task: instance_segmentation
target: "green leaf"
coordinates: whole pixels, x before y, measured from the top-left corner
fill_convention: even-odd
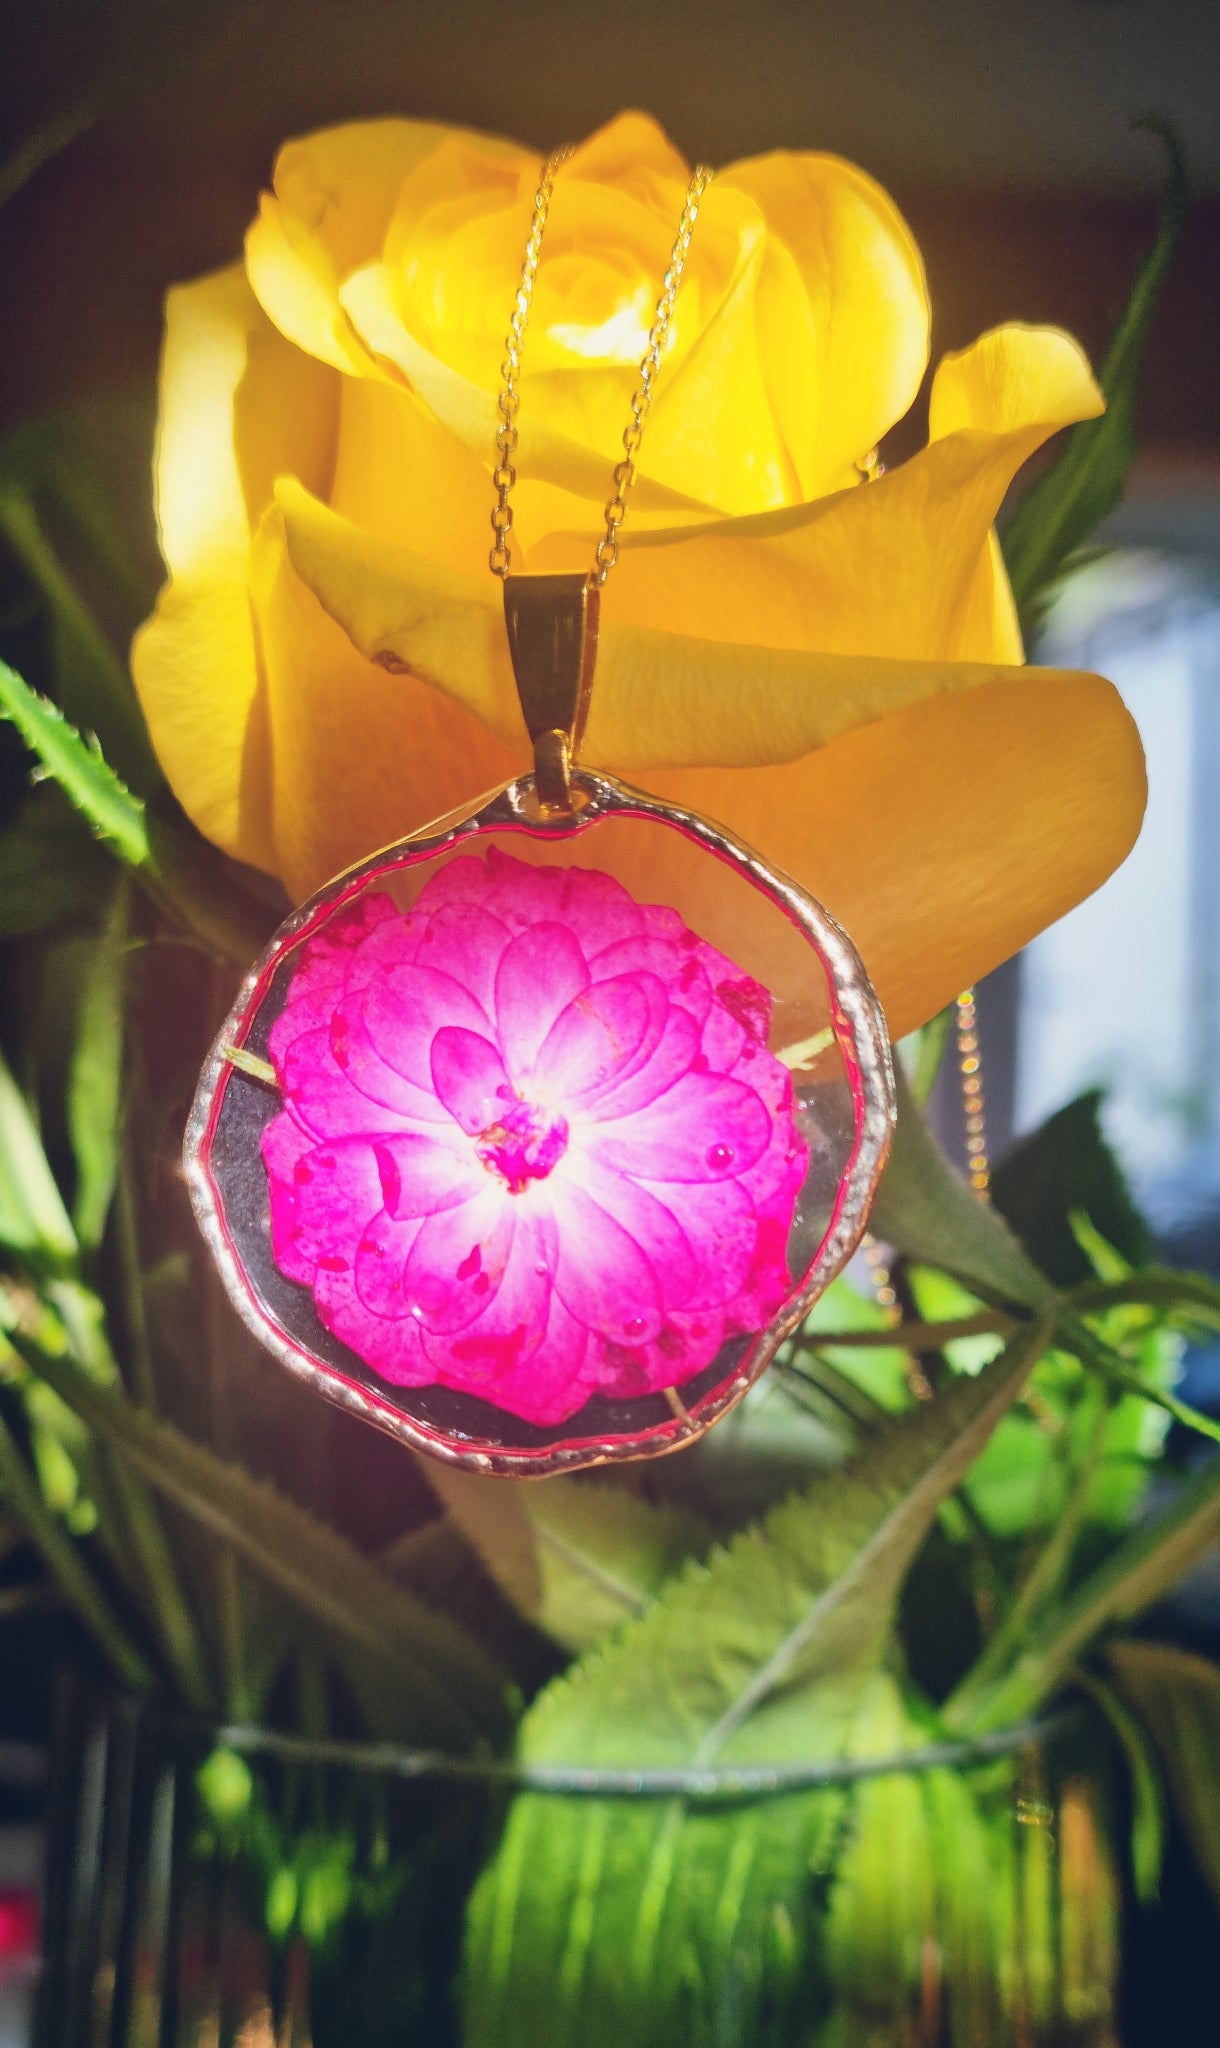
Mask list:
[[[938,1075],[954,1020],[954,1005],[950,1004],[923,1026],[910,1034],[898,1044],[897,1050],[909,1078],[913,1095],[921,1108],[927,1104]]]
[[[55,654],[55,688],[72,720],[80,727],[94,733],[127,782],[149,794],[164,782],[128,671],[77,590],[45,534],[31,500],[19,483],[0,469],[0,534],[45,602],[51,621]]]
[[[1044,1339],[1039,1323],[1023,1329],[993,1366],[877,1432],[853,1464],[790,1499],[704,1564],[690,1564],[664,1586],[650,1608],[542,1694],[521,1731],[523,1759],[585,1765],[712,1767],[840,1754],[877,1673],[902,1579],[941,1505],[1024,1382]],[[681,1802],[549,1801],[535,1794],[515,1800],[500,1849],[472,1900],[467,1957],[467,2048],[557,2048],[647,2037],[651,2048],[729,2048],[779,2037],[779,2009],[808,1998],[814,1933],[809,1864],[831,1858],[842,1800],[822,1790],[709,1813]],[[777,2034],[760,2033],[765,2013]]]
[[[1175,1816],[1220,1911],[1220,1669],[1196,1655],[1169,1646],[1140,1641],[1112,1644],[1107,1658],[1118,1687],[1155,1744],[1171,1796]]]
[[[73,556],[83,559],[102,576],[119,601],[133,629],[151,607],[156,585],[136,562],[121,527],[105,481],[85,442],[80,423],[67,414],[22,420],[0,443],[0,478],[15,485],[28,498],[43,529],[65,541]],[[97,420],[95,393],[89,423]]]
[[[1072,427],[1057,460],[1025,495],[1001,533],[1001,546],[1023,628],[1028,632],[1036,625],[1042,605],[1067,564],[1118,502],[1136,452],[1136,401],[1144,347],[1163,283],[1174,256],[1187,206],[1185,170],[1177,143],[1168,129],[1146,122],[1161,137],[1168,161],[1158,234],[1138,276],[1099,373],[1099,383],[1108,403],[1105,414]]]
[[[145,807],[113,770],[95,746],[90,746],[57,707],[29,687],[8,665],[0,661],[0,715],[11,720],[48,775],[52,776],[96,833],[127,864],[140,869],[151,859]]]
[[[53,777],[99,838],[136,873],[155,900],[199,934],[216,953],[243,966],[260,951],[274,926],[274,914],[237,881],[237,870],[191,830],[161,816],[152,816],[106,761],[50,701],[30,688],[16,672],[0,661],[0,716],[11,720],[47,775]]]
[[[1094,1268],[1073,1225],[1073,1213],[1082,1210],[1095,1230],[1133,1266],[1148,1262],[1153,1250],[1150,1232],[1136,1209],[1120,1167],[1101,1132],[1099,1115],[1103,1094],[1094,1089],[1072,1101],[1012,1150],[993,1173],[991,1188],[993,1205],[1012,1227],[1032,1259],[1059,1286],[1071,1287],[1094,1278]]]
[[[64,1595],[99,1642],[120,1680],[134,1689],[147,1692],[154,1684],[152,1672],[76,1547],[46,1503],[5,1422],[0,1415],[0,1502],[12,1513],[42,1555]]]
[[[334,1530],[238,1465],[229,1463],[111,1389],[94,1384],[73,1366],[13,1334],[13,1345],[93,1431],[155,1489],[245,1559],[336,1640],[375,1662],[402,1691],[405,1717],[417,1740],[451,1748],[503,1733],[506,1721],[502,1679],[471,1638],[409,1597]]]
[[[127,884],[121,879],[104,925],[93,944],[81,988],[66,1088],[66,1120],[77,1171],[72,1221],[78,1241],[88,1251],[100,1245],[116,1182],[124,1047],[125,948],[129,904]]]
[[[494,1480],[441,1468],[427,1474],[454,1521],[475,1548],[488,1571],[520,1611],[567,1648],[583,1651],[630,1617],[643,1614],[672,1570],[709,1547],[712,1532],[695,1516],[652,1503],[619,1487],[562,1477],[524,1483]]]
[[[1154,1905],[1159,1899],[1163,1865],[1166,1815],[1164,1789],[1156,1757],[1143,1724],[1115,1690],[1092,1674],[1082,1674],[1079,1681],[1095,1701],[1116,1736],[1127,1766],[1131,1803],[1131,1867],[1135,1895],[1143,1905]]]
[[[871,1228],[876,1236],[908,1256],[954,1275],[986,1301],[1038,1310],[1054,1298],[1054,1287],[1029,1259],[996,1210],[978,1197],[949,1163],[925,1123],[900,1064],[895,1069],[899,1112],[894,1144],[872,1211]]]
[[[72,923],[93,923],[106,899],[110,881],[108,864],[99,860],[90,835],[57,788],[48,786],[32,791],[0,838],[0,940],[39,933]]]
[[[1140,1524],[1049,1614],[1032,1625],[1006,1673],[983,1691],[963,1685],[963,1703],[952,1697],[942,1710],[948,1726],[970,1736],[1006,1726],[1038,1709],[1060,1689],[1078,1661],[1089,1653],[1108,1630],[1135,1620],[1156,1601],[1167,1594],[1220,1537],[1220,1459],[1214,1459],[1182,1486],[1169,1506]]]
[[[47,1160],[32,1114],[7,1065],[0,1054],[0,1246],[34,1262],[60,1267],[70,1266],[78,1255],[76,1235]]]

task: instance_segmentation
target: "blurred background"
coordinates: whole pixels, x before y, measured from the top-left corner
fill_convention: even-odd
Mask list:
[[[157,573],[149,484],[161,302],[169,283],[233,260],[280,141],[320,123],[387,113],[430,116],[510,133],[545,149],[634,104],[657,115],[686,154],[718,163],[778,146],[828,148],[861,162],[893,191],[925,251],[934,308],[934,358],[1007,318],[1063,325],[1098,358],[1154,230],[1164,150],[1137,122],[1147,115],[1172,126],[1188,162],[1193,204],[1146,355],[1135,481],[1095,563],[1054,608],[1032,658],[1102,670],[1120,687],[1142,729],[1152,778],[1148,823],[1136,853],[1100,893],[993,978],[980,993],[993,1152],[1090,1086],[1105,1089],[1103,1118],[1168,1258],[1220,1274],[1220,9],[1208,0],[726,0],[617,0],[613,8],[552,0],[447,0],[445,7],[378,0],[224,0],[185,9],[144,0],[3,0],[0,20],[0,435],[22,419],[55,417],[98,467],[139,560]],[[9,1669],[0,1708],[0,2045],[21,2042],[33,1939],[28,1904],[37,1864],[38,1740],[45,1713],[33,1619],[27,1686]],[[1181,1854],[1173,1854],[1161,1910],[1131,1922],[1126,2041],[1202,2040],[1215,1928]],[[1198,1580],[1180,1601],[1174,1624],[1185,1640],[1220,1649],[1220,1593]],[[1188,1358],[1188,1398],[1220,1410],[1220,1350]],[[896,461],[924,436],[920,404],[882,453]]]

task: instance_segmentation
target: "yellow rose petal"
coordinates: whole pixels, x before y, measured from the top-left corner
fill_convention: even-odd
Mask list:
[[[337,125],[292,141],[281,150],[274,169],[274,195],[265,195],[260,215],[247,235],[246,258],[250,281],[266,312],[283,334],[302,349],[337,368],[367,374],[367,358],[353,345],[338,301],[342,280],[381,252],[403,183],[418,165],[446,145],[460,132],[442,125],[395,119]],[[474,134],[462,137],[470,148],[487,156],[528,161],[527,153],[510,144]]]
[[[253,552],[253,589],[266,663],[266,689],[273,769],[274,865],[295,898],[303,898],[355,861],[510,779],[528,764],[528,746],[522,728],[515,746],[505,745],[459,705],[411,675],[390,672],[365,660],[295,574],[285,551],[281,515],[273,510],[261,527]]]
[[[851,467],[870,451],[915,399],[927,362],[930,311],[922,262],[910,230],[888,195],[860,169],[829,154],[778,152],[731,165],[717,179],[717,188],[734,188],[751,196],[766,224],[768,258],[757,292],[760,354],[766,368],[769,395],[799,481],[796,497],[808,499],[843,486]]]
[[[839,734],[930,696],[976,690],[996,677],[993,664],[904,661],[751,646],[640,627],[606,607],[584,751],[591,764],[628,770],[692,765],[753,765],[796,760]],[[289,556],[297,574],[364,657],[384,666],[399,666],[470,711],[508,745],[518,745],[521,723],[503,620],[501,592],[491,575],[469,576],[359,531],[286,480],[279,490]]]
[[[266,319],[239,265],[170,293],[161,370],[161,413],[155,464],[160,544],[171,575],[153,615],[136,637],[132,657],[134,677],[157,752],[172,785],[200,830],[234,855],[270,869],[276,863],[266,804],[269,771],[264,734],[257,708],[260,683],[248,588],[250,534],[270,496],[274,476],[286,467],[323,488],[333,460],[336,384],[332,374],[285,342]]]
[[[916,456],[875,482],[796,508],[700,528],[627,532],[615,577],[614,606],[631,620],[680,632],[837,653],[968,661],[1020,661],[1021,641],[990,528],[1012,478],[1037,447],[1062,426],[1096,413],[1102,403],[1079,350],[1054,329],[1001,329],[942,365],[933,391],[946,431]],[[550,555],[570,554],[570,539],[556,536],[531,559],[531,567],[548,568]]]
[[[1145,796],[1143,757],[1135,726],[1114,689],[1098,677],[1032,669],[1004,676],[968,694],[933,698],[845,736],[800,762],[764,772],[725,770],[646,775],[648,786],[679,804],[702,810],[756,845],[824,901],[855,940],[881,995],[892,1035],[898,1037],[935,1015],[958,991],[989,971],[1097,887],[1127,854],[1138,832]]]

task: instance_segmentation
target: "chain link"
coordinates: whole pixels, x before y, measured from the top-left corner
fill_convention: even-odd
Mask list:
[[[500,420],[496,437],[497,463],[492,475],[498,498],[490,516],[495,539],[488,559],[492,572],[502,579],[510,574],[513,516],[510,495],[518,477],[514,462],[519,440],[516,424],[524,338],[556,174],[572,151],[567,144],[547,158],[540,173],[522,268],[506,341],[498,408]],[[618,535],[627,512],[627,498],[637,474],[637,458],[702,199],[714,173],[705,166],[698,166],[692,175],[677,232],[631,404],[631,417],[622,437],[624,456],[613,470],[614,493],[605,507],[605,532],[597,545],[589,583],[603,586],[618,557]]]
[[[493,475],[498,500],[489,517],[495,538],[488,560],[492,572],[502,579],[508,576],[511,564],[510,537],[514,521],[509,495],[516,481],[515,455],[519,438],[515,422],[519,404],[518,379],[520,372],[525,330],[557,171],[571,153],[571,145],[564,145],[544,161],[534,199],[531,224],[505,345],[505,357],[501,370],[502,384],[498,401],[499,424],[496,436],[497,463]]]
[[[614,494],[605,507],[606,530],[595,551],[594,582],[602,586],[618,560],[619,530],[627,513],[627,497],[637,473],[637,456],[671,322],[703,194],[714,175],[709,168],[697,165],[690,183],[687,196],[639,374],[640,381],[631,401],[631,419],[623,434],[624,459],[613,470]]]

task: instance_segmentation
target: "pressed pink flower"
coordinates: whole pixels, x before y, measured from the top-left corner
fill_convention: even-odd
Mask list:
[[[596,1393],[619,1399],[683,1384],[714,1359],[728,1336],[763,1329],[792,1289],[785,1248],[808,1157],[794,1122],[790,1074],[766,1048],[771,995],[690,930],[672,908],[638,904],[617,881],[593,869],[532,867],[495,851],[455,859],[433,876],[405,915],[383,893],[367,889],[307,942],[269,1043],[284,1106],[264,1134],[274,1255],[283,1274],[311,1289],[321,1322],[387,1382],[459,1388],[537,1425],[562,1423]]]

